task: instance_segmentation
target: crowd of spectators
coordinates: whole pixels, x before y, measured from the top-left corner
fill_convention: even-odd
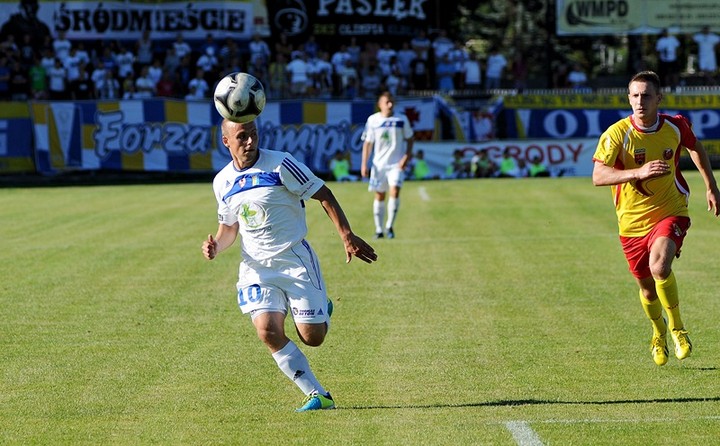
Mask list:
[[[301,98],[374,99],[384,89],[398,96],[419,90],[454,91],[505,88],[514,88],[520,91],[527,88],[528,64],[522,53],[515,52],[507,58],[500,47],[492,47],[485,55],[472,51],[461,41],[450,39],[445,31],[439,31],[432,39],[422,31],[410,39],[397,44],[352,38],[334,48],[323,48],[312,35],[303,43],[291,43],[284,34],[273,42],[256,34],[248,41],[239,41],[229,38],[219,42],[209,33],[204,40],[188,42],[180,32],[173,41],[155,40],[147,30],[135,41],[99,41],[69,40],[62,31],[45,37],[41,43],[31,33],[6,35],[0,43],[0,100],[51,99],[55,100],[118,99],[165,97],[193,100],[210,98],[215,83],[225,74],[235,71],[243,71],[253,74],[263,82],[269,97],[276,99]],[[553,71],[552,87],[589,90],[590,80],[582,63],[558,65]],[[706,29],[696,38],[701,48],[700,66],[708,73],[715,71],[714,48],[720,40]],[[660,37],[658,50],[675,55],[675,48],[666,33]],[[677,66],[664,56],[660,70],[664,77]]]
[[[213,85],[225,74],[235,71],[245,71],[258,77],[265,86],[269,97],[278,99],[311,97],[348,99],[361,98],[375,99],[381,90],[389,90],[395,95],[401,95],[413,90],[439,90],[478,89],[483,87],[483,77],[488,79],[486,88],[500,86],[494,76],[501,76],[508,61],[494,51],[487,73],[483,73],[483,55],[472,52],[460,41],[453,41],[442,31],[432,40],[423,32],[395,47],[388,42],[360,41],[355,37],[333,49],[321,47],[312,36],[301,44],[291,44],[283,34],[271,45],[267,39],[255,34],[251,40],[241,42],[230,38],[218,43],[211,33],[202,41],[187,42],[180,32],[172,42],[153,39],[150,32],[145,32],[135,41],[99,41],[69,40],[62,31],[53,36],[49,35],[39,44],[27,33],[18,40],[17,35],[9,34],[0,42],[0,100],[50,99],[57,100],[110,99],[161,97],[192,99],[209,99]]]

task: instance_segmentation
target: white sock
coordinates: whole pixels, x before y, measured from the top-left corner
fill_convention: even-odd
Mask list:
[[[309,395],[315,391],[324,395],[327,393],[318,381],[311,370],[306,357],[298,347],[290,340],[282,349],[272,354],[278,366],[301,390],[304,394]]]
[[[373,211],[375,227],[376,229],[376,233],[382,233],[383,231],[382,223],[384,219],[385,209],[385,202],[383,201],[376,200],[373,201]]]
[[[400,199],[391,197],[388,200],[388,217],[386,225],[386,229],[389,229],[393,227],[397,212],[398,212]]]

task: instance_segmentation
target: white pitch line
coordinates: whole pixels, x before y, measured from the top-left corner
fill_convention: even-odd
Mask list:
[[[543,443],[537,434],[526,421],[509,421],[505,423],[505,427],[509,430],[518,446],[543,446]]]
[[[419,187],[418,192],[420,196],[420,198],[424,201],[430,201],[430,197],[425,187]]]
[[[649,423],[666,423],[684,421],[696,421],[700,420],[713,421],[720,421],[720,416],[714,416],[710,415],[708,416],[680,417],[681,418],[648,418],[614,419],[559,419],[537,420],[532,421],[533,423],[540,424],[586,424],[609,423],[628,423],[632,424]]]

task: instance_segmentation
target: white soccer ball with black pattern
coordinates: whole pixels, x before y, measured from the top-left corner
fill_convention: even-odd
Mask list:
[[[220,80],[215,88],[213,97],[215,106],[220,115],[229,120],[240,123],[246,123],[255,119],[260,115],[264,108],[266,103],[266,95],[262,83],[256,78],[248,73],[240,72],[234,72],[225,76]]]

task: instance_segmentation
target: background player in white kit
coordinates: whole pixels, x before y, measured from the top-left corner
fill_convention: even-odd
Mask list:
[[[368,178],[368,161],[372,153],[372,165],[369,178],[369,190],[376,193],[373,204],[373,212],[376,231],[375,238],[382,238],[384,234],[383,227],[383,221],[385,217],[385,197],[388,190],[390,194],[387,205],[387,219],[384,229],[388,238],[395,238],[393,226],[399,207],[399,196],[404,178],[404,169],[412,157],[413,139],[414,132],[406,115],[394,112],[394,100],[391,92],[384,92],[379,96],[377,104],[379,111],[368,117],[362,137],[363,143],[361,174],[363,178]]]
[[[305,166],[287,153],[258,148],[258,132],[254,121],[242,124],[224,120],[222,124],[222,141],[232,154],[232,161],[217,174],[213,182],[213,188],[218,204],[218,229],[215,237],[209,235],[202,245],[203,255],[209,260],[232,245],[240,233],[242,261],[239,268],[238,303],[243,313],[250,315],[259,337],[269,348],[278,366],[307,396],[299,411],[335,408],[334,400],[318,381],[310,368],[306,357],[285,334],[284,323],[288,310],[292,315],[300,339],[305,345],[318,346],[324,341],[329,325],[329,314],[332,310],[316,255],[305,238],[307,231],[304,201],[310,198],[318,200],[334,224],[344,244],[347,263],[354,256],[368,263],[375,261],[377,257],[372,247],[354,234],[344,213],[330,189]]]

